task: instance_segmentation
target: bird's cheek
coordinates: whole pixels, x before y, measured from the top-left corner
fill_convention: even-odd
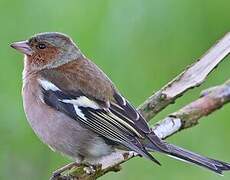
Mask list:
[[[31,65],[36,66],[40,66],[45,64],[45,59],[39,54],[34,54],[32,55],[27,57],[28,60]]]

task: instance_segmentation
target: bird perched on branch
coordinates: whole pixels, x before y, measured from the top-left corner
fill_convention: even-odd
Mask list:
[[[24,108],[28,121],[36,134],[43,142],[53,149],[71,157],[78,162],[85,162],[89,163],[104,156],[108,155],[117,150],[131,150],[148,159],[160,164],[150,153],[156,151],[206,168],[220,174],[224,171],[230,170],[230,164],[204,157],[171,144],[167,143],[156,136],[140,113],[121,95],[115,86],[107,76],[93,62],[86,58],[70,37],[64,34],[53,32],[36,34],[28,40],[14,43],[10,45],[25,55],[24,61],[23,82],[23,100]]]

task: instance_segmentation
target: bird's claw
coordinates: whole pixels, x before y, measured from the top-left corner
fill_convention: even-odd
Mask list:
[[[95,169],[94,165],[87,164],[86,168],[85,166],[84,169],[84,171],[87,172],[85,173],[89,175],[94,173],[96,171],[96,167]]]
[[[62,173],[73,168],[74,167],[79,167],[79,163],[73,162],[69,164],[68,164],[63,167],[62,167],[59,169],[53,172],[52,177],[51,176],[50,180],[58,180]]]

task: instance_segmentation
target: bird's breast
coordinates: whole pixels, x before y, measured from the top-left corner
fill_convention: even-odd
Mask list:
[[[23,87],[23,102],[24,108],[26,115],[28,121],[35,133],[43,142],[51,147],[56,150],[76,159],[84,157],[85,158],[92,159],[109,154],[112,152],[111,146],[107,145],[103,139],[93,132],[81,126],[78,121],[71,118],[61,112],[57,111],[45,104],[42,98],[42,93],[39,88],[38,85],[30,83],[30,81],[26,82]]]

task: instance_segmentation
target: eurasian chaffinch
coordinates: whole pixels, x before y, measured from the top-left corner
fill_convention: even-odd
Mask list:
[[[10,46],[25,54],[23,76],[23,103],[26,116],[32,128],[39,138],[46,144],[53,149],[71,157],[78,162],[90,162],[110,154],[118,149],[134,151],[140,155],[160,164],[149,152],[156,151],[202,166],[220,174],[226,170],[230,170],[230,164],[216,160],[207,158],[168,143],[158,138],[155,134],[149,127],[147,123],[140,113],[119,93],[117,89],[111,81],[93,62],[86,58],[72,40],[66,35],[54,32],[37,34],[25,41],[14,43]]]

